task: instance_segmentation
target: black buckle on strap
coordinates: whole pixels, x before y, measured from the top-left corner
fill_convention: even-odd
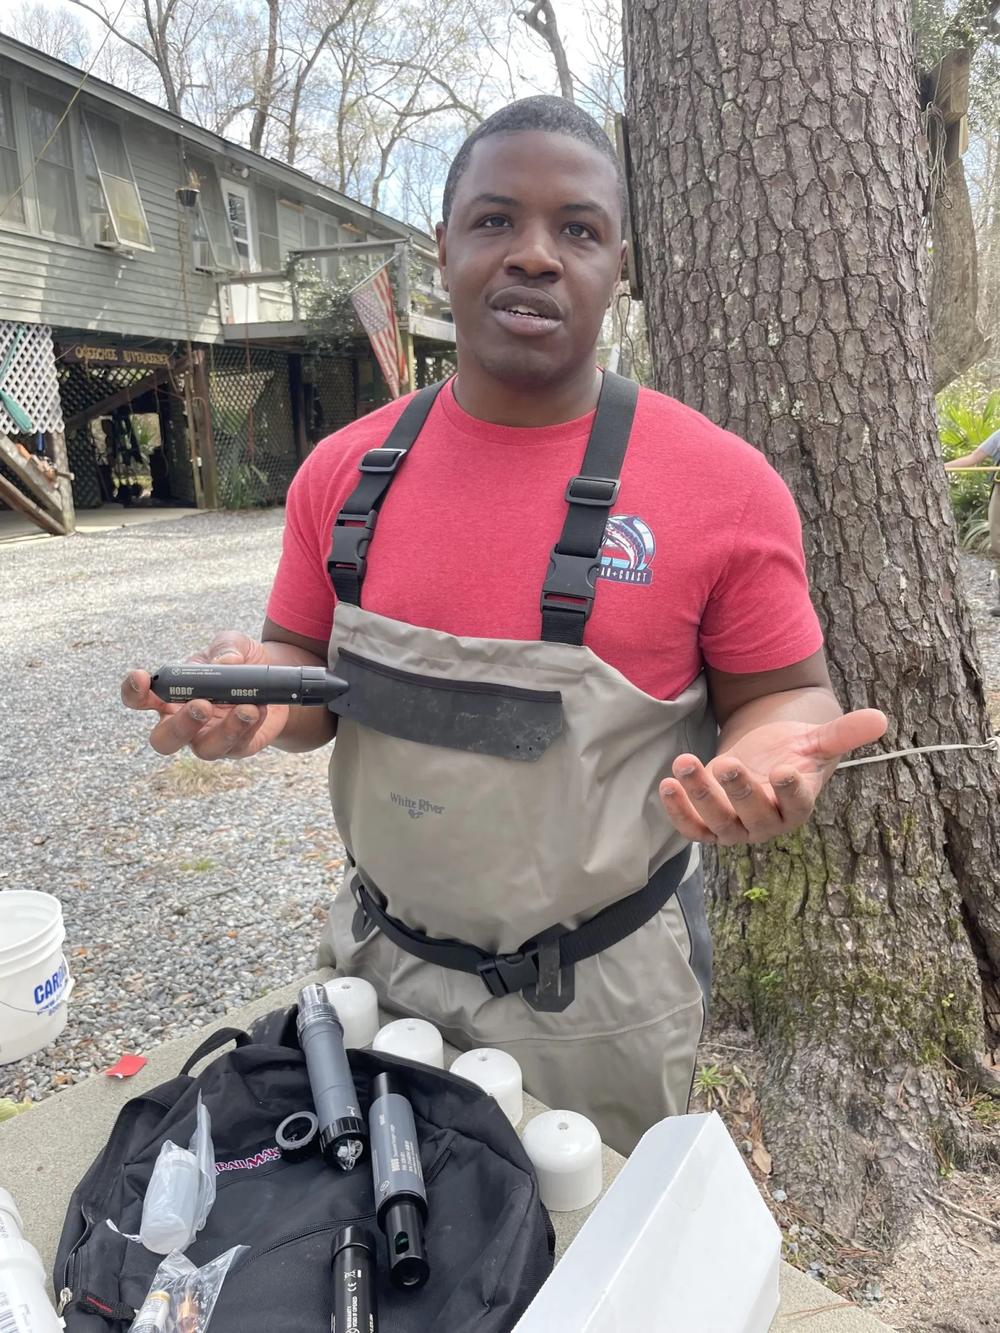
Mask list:
[[[553,609],[575,611],[588,618],[591,612],[595,596],[595,582],[600,560],[592,557],[559,552],[555,550],[551,553],[548,573],[542,589],[540,604],[542,612]]]
[[[497,955],[484,959],[477,964],[476,971],[492,996],[500,997],[511,994],[536,984],[538,980],[538,951],[535,945],[528,949],[514,953]]]
[[[335,523],[331,553],[327,563],[330,575],[335,570],[354,570],[359,578],[363,578],[366,566],[366,554],[378,516],[377,510],[372,510],[366,515],[339,514]]]
[[[380,447],[369,451],[363,456],[358,466],[360,471],[364,473],[377,473],[386,474],[395,472],[408,451],[401,449]]]
[[[567,502],[583,506],[610,508],[617,498],[620,487],[620,479],[592,477],[578,474],[569,480],[564,497]]]

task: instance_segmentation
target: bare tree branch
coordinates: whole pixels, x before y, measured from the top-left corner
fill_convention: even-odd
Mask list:
[[[553,56],[559,81],[561,96],[570,102],[574,101],[573,81],[564,47],[559,33],[558,26],[551,0],[537,0],[529,10],[519,11],[518,15],[529,28],[542,38]]]

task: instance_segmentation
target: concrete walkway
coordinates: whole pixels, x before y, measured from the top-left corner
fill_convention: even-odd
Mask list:
[[[188,1056],[216,1027],[246,1028],[259,1014],[293,1003],[304,982],[333,975],[328,972],[300,980],[233,1011],[189,1037],[165,1044],[148,1053],[148,1063],[140,1073],[125,1081],[98,1076],[54,1096],[0,1126],[0,1183],[14,1195],[27,1229],[28,1239],[37,1247],[50,1273],[70,1194],[105,1141],[121,1106],[130,1098],[175,1076]],[[839,1298],[835,1293],[784,1263],[781,1269],[781,1305],[771,1333],[886,1333],[888,1326]],[[587,1209],[571,1214],[552,1214],[558,1260],[592,1210]],[[604,1151],[604,1188],[608,1187],[625,1160],[606,1147]],[[544,1109],[530,1097],[525,1098],[526,1119]],[[568,1329],[553,1329],[551,1333],[575,1333]],[[705,1333],[709,1330],[686,1330],[682,1333]]]
[[[106,503],[97,509],[76,510],[76,533],[83,535],[146,523],[175,519],[210,511],[179,507],[124,507],[118,504]],[[36,525],[26,515],[14,510],[0,510],[0,546],[7,543],[37,540],[59,540]]]

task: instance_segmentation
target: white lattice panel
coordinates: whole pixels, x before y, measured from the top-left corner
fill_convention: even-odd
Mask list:
[[[0,320],[0,367],[4,362],[9,349],[21,330],[23,334],[0,384],[2,388],[16,400],[32,419],[35,431],[63,431],[63,422],[51,327]],[[0,401],[0,433],[17,434],[17,428]]]

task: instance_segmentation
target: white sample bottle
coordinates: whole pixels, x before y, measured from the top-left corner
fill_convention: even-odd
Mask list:
[[[164,1255],[174,1250],[185,1251],[195,1237],[202,1177],[197,1159],[189,1150],[174,1144],[168,1140],[162,1144],[145,1196],[140,1227],[140,1241],[150,1251]]]
[[[64,1327],[46,1296],[44,1267],[38,1251],[24,1238],[22,1221],[11,1195],[0,1186],[0,1328],[16,1333],[59,1333]]]

